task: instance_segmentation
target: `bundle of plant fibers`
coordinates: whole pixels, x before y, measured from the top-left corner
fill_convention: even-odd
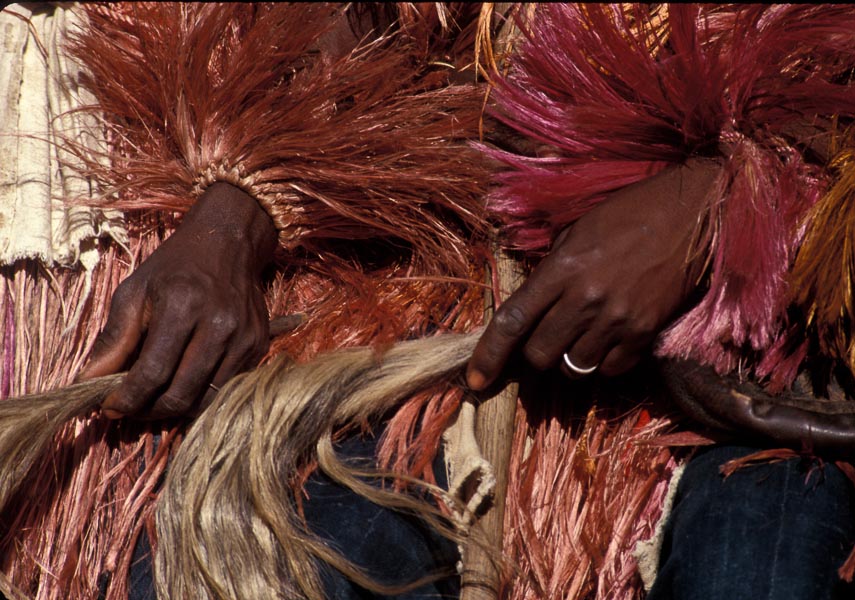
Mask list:
[[[5,507],[11,496],[52,440],[57,431],[71,419],[83,416],[95,408],[113,391],[119,386],[123,374],[117,374],[98,379],[90,383],[81,383],[51,394],[36,394],[6,400],[0,404],[0,422],[4,423],[0,436],[0,446],[3,450],[4,465],[0,472],[0,510]]]
[[[479,153],[465,143],[477,132],[481,92],[474,85],[447,85],[455,72],[449,59],[466,65],[466,30],[467,9],[454,5],[403,15],[404,32],[353,30],[350,11],[365,9],[334,4],[213,5],[209,4],[129,5],[120,16],[97,7],[90,11],[91,28],[77,38],[71,49],[91,74],[91,86],[115,147],[108,170],[91,161],[93,173],[118,195],[104,197],[109,206],[186,209],[205,185],[221,179],[244,188],[267,209],[280,231],[283,292],[273,303],[298,302],[312,317],[308,335],[323,342],[306,347],[302,338],[277,344],[305,357],[334,344],[387,343],[437,327],[444,329],[479,321],[476,313],[454,307],[468,285],[482,277],[477,247],[485,222],[481,198],[488,170]],[[347,33],[355,38],[352,49],[335,41]]]
[[[88,83],[108,124],[111,142],[121,150],[111,154],[109,167],[90,160],[91,173],[107,185],[104,204],[119,208],[152,208],[185,211],[206,186],[221,180],[240,187],[259,201],[277,225],[283,249],[322,253],[328,240],[390,239],[415,249],[422,262],[441,261],[457,275],[468,273],[468,261],[459,252],[466,238],[441,218],[462,221],[470,230],[482,227],[478,206],[472,199],[480,189],[477,174],[483,172],[480,156],[463,143],[469,133],[465,124],[479,117],[478,90],[473,86],[445,86],[452,69],[429,68],[406,35],[378,35],[347,51],[328,40],[349,24],[343,4],[190,4],[156,3],[130,6],[121,19],[96,7],[89,11],[90,28],[75,38],[70,50],[90,75]]]
[[[174,458],[163,489],[157,515],[158,551],[156,555],[157,588],[160,598],[215,598],[304,597],[321,600],[323,596],[317,574],[317,559],[327,561],[364,587],[391,594],[397,588],[378,585],[309,532],[298,514],[292,482],[302,465],[313,461],[336,482],[379,503],[422,516],[453,539],[460,536],[443,523],[438,509],[406,495],[379,489],[356,477],[377,474],[356,472],[337,459],[331,442],[334,431],[344,423],[374,421],[416,392],[459,376],[478,339],[478,334],[444,335],[396,344],[380,356],[370,346],[332,353],[300,366],[281,358],[231,381],[196,421]],[[122,381],[119,373],[43,394],[10,399],[0,404],[0,417],[7,426],[0,433],[0,511],[19,487],[27,472],[49,447],[54,435],[69,419],[92,411]]]
[[[724,172],[707,199],[708,237],[699,241],[699,251],[709,256],[710,270],[707,292],[695,308],[678,321],[661,340],[662,354],[697,359],[726,372],[749,355],[759,376],[770,376],[779,387],[792,381],[806,350],[802,345],[794,350],[783,343],[790,295],[786,276],[803,235],[802,221],[824,189],[825,175],[820,167],[807,163],[786,131],[819,115],[852,116],[851,90],[842,76],[855,64],[853,48],[855,13],[849,6],[668,5],[666,23],[646,6],[562,5],[543,7],[525,27],[527,36],[506,77],[497,79],[495,115],[519,132],[555,150],[550,157],[536,158],[495,151],[492,155],[510,167],[498,177],[503,185],[490,196],[491,209],[502,215],[518,248],[542,252],[556,233],[608,197],[609,193],[695,156],[722,160]]]
[[[134,544],[151,510],[150,492],[161,476],[175,436],[161,424],[116,424],[99,417],[97,412],[81,409],[80,418],[63,421],[59,432],[52,438],[49,414],[34,411],[32,425],[24,428],[9,415],[3,416],[4,436],[24,435],[27,445],[39,438],[52,442],[26,475],[26,484],[9,501],[2,514],[2,571],[11,577],[18,588],[34,598],[88,598],[98,594],[98,582],[107,583],[108,597],[123,597],[131,553],[121,551]],[[90,294],[85,295],[86,274],[76,269],[59,269],[52,273],[34,261],[21,261],[3,270],[2,317],[0,326],[3,342],[3,399],[68,386],[84,363],[105,320],[114,288],[136,262],[146,257],[157,244],[164,229],[147,218],[137,217],[131,222],[129,252],[113,244],[107,248],[93,274]],[[151,439],[154,432],[162,437],[156,451]],[[70,315],[80,315],[74,326],[69,326]]]
[[[285,365],[281,359],[231,382],[193,426],[170,468],[157,513],[158,552],[156,556],[157,589],[161,598],[325,598],[316,571],[316,559],[326,561],[362,587],[390,595],[396,589],[378,585],[308,531],[298,515],[291,480],[306,461],[317,461],[319,468],[339,484],[382,504],[426,517],[439,530],[455,537],[438,519],[438,511],[402,493],[372,487],[336,458],[331,437],[341,424],[374,420],[414,393],[461,374],[479,335],[463,336],[443,335],[395,344],[380,356],[368,347],[327,354],[303,365]]]
[[[855,322],[855,304],[852,293],[855,276],[855,248],[853,244],[855,233],[855,204],[852,199],[855,192],[855,156],[852,134],[850,130],[835,142],[836,150],[830,165],[836,178],[833,184],[805,218],[806,237],[797,255],[791,278],[792,293],[795,303],[801,308],[808,322],[807,332],[811,340],[822,354],[832,359],[831,367],[840,363],[855,373],[855,338],[852,333]]]

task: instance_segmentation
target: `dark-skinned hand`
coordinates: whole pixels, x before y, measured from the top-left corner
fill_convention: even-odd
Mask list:
[[[524,284],[501,305],[483,334],[467,367],[468,386],[480,391],[496,380],[514,352],[520,348],[526,361],[541,370],[563,364],[562,356],[566,351],[573,364],[581,368],[597,366],[604,375],[615,375],[630,369],[650,347],[658,334],[677,314],[693,290],[703,265],[700,260],[689,261],[698,222],[704,215],[706,197],[721,168],[716,161],[691,159],[684,165],[671,167],[647,180],[619,190],[561,233],[549,254],[538,265]]]
[[[161,418],[191,414],[213,397],[216,389],[238,373],[254,366],[269,348],[269,323],[262,290],[261,274],[277,247],[277,232],[269,216],[252,197],[228,183],[218,183],[208,188],[186,215],[179,227],[133,274],[120,284],[113,297],[107,323],[96,341],[91,359],[78,379],[88,379],[130,368],[123,385],[101,405],[105,415],[114,418],[129,415],[146,418]],[[138,351],[138,359],[128,364]]]

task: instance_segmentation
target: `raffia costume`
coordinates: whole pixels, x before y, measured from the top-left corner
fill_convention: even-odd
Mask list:
[[[367,343],[377,346],[435,331],[470,330],[480,322],[484,227],[480,198],[486,187],[486,163],[467,141],[477,139],[483,89],[447,84],[451,65],[464,66],[470,58],[465,29],[456,49],[426,20],[416,19],[403,34],[380,39],[349,55],[318,50],[318,41],[342,19],[340,6],[157,6],[90,10],[90,24],[75,44],[74,54],[85,62],[100,111],[105,115],[110,162],[85,150],[78,155],[101,180],[111,207],[141,212],[129,224],[131,257],[145,258],[170,226],[145,211],[184,211],[205,186],[222,179],[251,193],[274,218],[282,244],[281,268],[268,297],[271,315],[305,310],[310,316],[308,325],[274,343],[272,350],[305,362],[324,350]],[[831,205],[846,196],[839,190],[817,205],[827,179],[784,135],[786,120],[845,113],[848,88],[839,78],[851,64],[852,9],[836,8],[833,18],[811,7],[671,8],[667,13],[563,6],[539,9],[508,75],[493,90],[501,120],[559,151],[560,158],[532,159],[494,150],[486,152],[512,167],[501,175],[489,205],[507,223],[518,248],[543,252],[552,236],[611,192],[698,152],[726,156],[726,172],[710,202],[712,268],[706,297],[662,338],[661,353],[694,357],[729,371],[748,354],[758,375],[785,386],[795,375],[809,344],[791,345],[787,276],[802,238],[815,239],[805,220],[811,207]],[[521,570],[506,588],[510,597],[629,598],[640,594],[632,547],[651,534],[676,461],[655,439],[671,425],[642,408],[610,407],[616,390],[605,384],[569,392],[553,383],[524,391],[518,413],[504,551]],[[54,458],[27,483],[50,501],[34,505],[23,497],[6,511],[5,570],[25,592],[41,597],[91,597],[108,572],[108,597],[123,597],[129,551],[152,509],[151,495],[182,429],[165,429],[156,452],[143,426],[108,424],[96,418],[73,423],[57,443]],[[458,387],[425,391],[405,404],[388,425],[382,463],[430,480],[430,460],[463,395]],[[125,268],[110,249],[97,270],[78,332],[97,331],[109,293]],[[817,332],[846,314],[815,309]],[[579,408],[575,394],[602,398],[602,410]],[[77,333],[72,345],[81,357],[93,338]],[[817,283],[814,293],[804,306],[828,295]],[[352,264],[351,256],[388,258]],[[640,387],[629,398],[644,401],[648,392]],[[452,13],[465,24],[465,8]],[[775,42],[782,29],[792,36]]]

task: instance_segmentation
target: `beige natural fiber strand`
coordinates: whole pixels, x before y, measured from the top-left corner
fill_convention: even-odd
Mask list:
[[[159,598],[182,599],[324,598],[317,572],[318,560],[330,564],[361,586],[387,595],[423,582],[402,582],[398,587],[379,585],[306,530],[292,493],[302,466],[313,463],[335,480],[377,503],[419,515],[451,539],[459,540],[460,534],[448,528],[433,505],[405,494],[384,491],[367,484],[361,477],[377,477],[378,473],[359,472],[338,460],[333,449],[332,434],[346,425],[375,421],[416,392],[441,383],[452,384],[470,357],[479,334],[447,334],[392,345],[383,355],[368,347],[330,353],[300,366],[280,358],[229,383],[192,427],[170,467],[156,515],[158,550],[154,562]],[[559,448],[567,449],[559,462],[575,466],[562,474],[567,478],[587,471],[582,489],[565,481],[552,482],[578,498],[570,499],[559,493],[561,510],[514,511],[523,521],[511,520],[511,531],[525,530],[529,552],[511,552],[513,560],[536,567],[549,561],[529,554],[548,545],[536,532],[553,530],[549,524],[539,522],[547,515],[572,521],[573,507],[584,512],[582,497],[595,490],[607,494],[600,501],[620,514],[601,514],[588,525],[611,523],[600,559],[578,565],[570,556],[555,557],[562,566],[514,586],[514,597],[578,597],[596,592],[597,597],[633,597],[626,585],[633,579],[632,567],[620,559],[620,549],[627,540],[630,546],[646,534],[633,524],[659,502],[656,490],[667,484],[667,475],[675,466],[669,453],[654,446],[629,452],[632,443],[661,434],[663,422],[642,426],[628,418],[612,438],[603,432],[610,429],[590,411],[581,439],[586,443],[570,443],[564,430],[560,445],[535,440],[533,453]],[[17,422],[0,436],[0,498],[7,499],[65,419],[89,412],[118,381],[119,375],[46,395],[7,400],[2,417]],[[540,496],[529,468],[512,473],[511,494]],[[646,471],[646,476],[630,478],[643,488],[621,493],[621,487],[604,483],[626,480],[630,466]],[[581,529],[575,542],[600,547],[599,537]],[[603,590],[590,589],[592,570],[605,578]],[[516,498],[512,505],[532,507],[532,503]],[[527,431],[523,422],[517,422],[516,432]]]
[[[379,586],[304,529],[289,490],[298,466],[313,458],[333,478],[375,501],[426,515],[427,505],[401,494],[382,492],[354,478],[334,455],[331,439],[333,429],[346,423],[361,423],[377,418],[418,390],[459,373],[471,355],[478,334],[440,336],[398,343],[380,357],[370,348],[343,350],[296,367],[280,359],[232,381],[192,427],[168,474],[157,514],[157,528],[160,551],[156,557],[156,585],[160,598],[222,598],[239,599],[304,597],[322,600],[323,594],[315,569],[315,557],[333,565],[358,584],[388,595],[394,588]]]
[[[481,332],[466,335],[450,334],[398,343],[380,357],[373,348],[356,348],[328,354],[303,365],[288,364],[284,357],[232,380],[194,424],[172,463],[157,512],[158,551],[154,563],[159,598],[300,598],[323,599],[315,561],[327,561],[361,586],[389,595],[450,573],[437,573],[417,581],[385,586],[377,584],[306,530],[290,491],[300,466],[312,460],[334,480],[379,504],[419,515],[440,532],[459,541],[462,536],[445,523],[439,510],[426,502],[401,493],[379,489],[359,478],[380,475],[353,469],[336,458],[332,440],[333,430],[347,423],[363,423],[379,417],[417,391],[459,376]],[[0,404],[0,504],[2,509],[67,420],[90,413],[120,384],[123,374],[115,374],[50,392],[9,399]],[[439,488],[420,484],[441,495]]]
[[[29,395],[0,402],[0,422],[4,423],[0,431],[0,455],[2,462],[0,473],[0,512],[3,509],[24,478],[59,430],[70,419],[83,416],[99,405],[111,391],[115,390],[121,382],[122,374],[115,374],[46,393]]]

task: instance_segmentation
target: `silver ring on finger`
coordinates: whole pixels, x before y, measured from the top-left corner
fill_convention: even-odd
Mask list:
[[[589,375],[595,372],[599,368],[599,364],[586,368],[579,367],[572,362],[569,356],[569,352],[564,352],[563,357],[563,361],[566,367],[572,372],[578,375],[583,376]]]

